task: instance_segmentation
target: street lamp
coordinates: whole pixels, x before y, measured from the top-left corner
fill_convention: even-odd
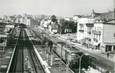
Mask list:
[[[82,57],[86,55],[86,56],[90,54],[84,53],[86,54],[84,54],[80,56],[78,57],[80,57],[79,62],[79,73],[81,73],[81,65]]]

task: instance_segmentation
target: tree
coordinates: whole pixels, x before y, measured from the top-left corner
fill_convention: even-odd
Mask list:
[[[57,19],[55,15],[52,15],[50,18],[52,22],[57,22]]]
[[[63,33],[69,33],[67,32],[71,33],[69,32],[74,33],[75,33],[77,29],[77,23],[76,23],[72,21],[68,21],[63,19],[60,19],[60,25],[62,34]],[[64,31],[67,30],[66,32]]]
[[[71,31],[71,33],[75,33],[77,29],[77,23],[76,23],[73,21],[69,21],[68,23],[69,27],[68,27]]]

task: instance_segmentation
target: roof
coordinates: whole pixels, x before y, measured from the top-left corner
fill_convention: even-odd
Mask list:
[[[113,11],[106,12],[102,13],[98,13],[94,11],[92,13],[92,17],[96,19],[100,19],[104,21],[108,21],[112,19],[115,19],[114,14],[115,16],[115,12]]]
[[[73,15],[78,17],[81,18],[90,18],[92,16],[88,15]]]
[[[106,24],[111,24],[115,25],[115,19],[111,20],[103,23]]]

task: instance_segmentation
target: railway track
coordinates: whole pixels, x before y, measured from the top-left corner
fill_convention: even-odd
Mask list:
[[[16,46],[16,50],[14,54],[13,60],[10,67],[9,73],[45,73],[45,71],[43,69],[42,65],[41,65],[39,60],[36,55],[34,51],[33,45],[32,45],[31,41],[30,41],[28,36],[27,35],[25,30],[23,29],[25,28],[21,28],[21,29],[19,37],[18,42]],[[25,61],[26,55],[29,59],[28,58],[29,62],[29,66],[30,65],[29,67],[31,67],[27,69],[29,70],[25,70]]]
[[[24,32],[21,30],[23,29],[21,29],[19,37],[18,42],[16,46],[16,50],[14,54],[13,60],[11,65],[9,73],[23,73],[24,69],[23,71],[23,64],[24,66],[23,59],[23,45],[24,47],[23,36]]]
[[[30,55],[31,59],[33,62],[33,66],[36,73],[45,73],[42,66],[41,66],[40,62],[35,54],[34,50],[29,50]]]
[[[35,53],[32,43],[29,39],[28,35],[27,37],[26,46],[28,50],[29,56],[31,59],[30,61],[32,62],[32,67],[34,68],[34,72],[37,73],[45,73],[45,72],[41,64],[40,63],[39,59],[38,59],[36,54]]]

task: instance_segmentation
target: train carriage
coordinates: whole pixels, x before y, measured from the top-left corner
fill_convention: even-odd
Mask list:
[[[55,44],[55,48],[53,49],[56,54],[66,63],[67,63],[68,58],[69,60],[68,56],[72,57],[71,58],[71,59],[76,58],[73,56],[76,56],[72,54],[76,54],[76,53],[80,51],[75,49],[74,49],[64,45],[59,44]]]

